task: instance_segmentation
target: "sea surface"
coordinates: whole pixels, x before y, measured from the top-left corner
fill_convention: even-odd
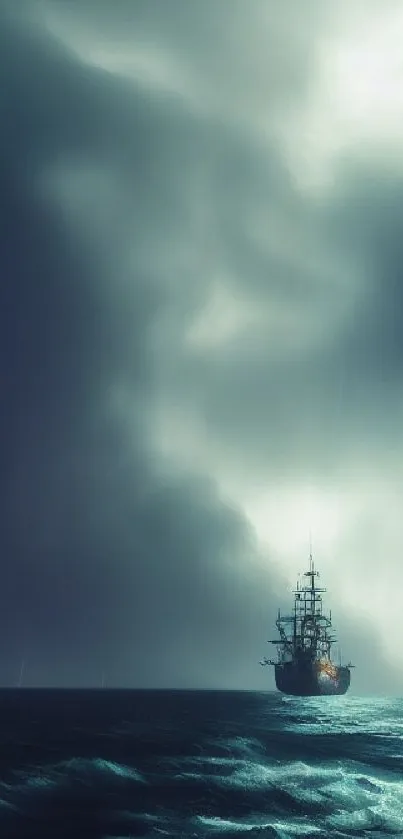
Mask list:
[[[275,693],[189,691],[41,690],[20,689],[0,691],[0,839],[71,839],[104,839],[126,837],[199,837],[252,838],[324,837],[403,837],[403,700],[353,697],[287,698]]]

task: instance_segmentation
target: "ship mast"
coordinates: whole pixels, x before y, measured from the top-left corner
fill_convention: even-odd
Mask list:
[[[331,633],[331,618],[323,613],[322,596],[326,589],[317,585],[316,580],[319,575],[315,568],[312,552],[312,542],[310,538],[309,569],[302,575],[308,579],[305,585],[298,580],[294,594],[294,608],[292,614],[282,616],[279,609],[276,625],[280,638],[270,641],[277,646],[279,663],[284,663],[295,659],[330,658],[331,645],[337,640]],[[265,663],[276,663],[266,659]]]
[[[279,672],[298,673],[317,672],[336,673],[335,666],[331,658],[331,647],[337,640],[332,630],[332,618],[331,611],[328,616],[323,610],[322,594],[327,591],[317,583],[319,573],[315,568],[312,552],[312,542],[310,537],[309,569],[302,574],[306,581],[298,579],[294,591],[294,601],[293,608],[289,614],[281,614],[279,608],[276,625],[280,637],[268,642],[277,646],[278,658],[276,662],[265,657],[260,663],[264,665],[276,665],[276,680]],[[350,661],[346,669],[353,666]],[[294,693],[293,689],[285,692]],[[340,661],[339,668],[343,668]]]

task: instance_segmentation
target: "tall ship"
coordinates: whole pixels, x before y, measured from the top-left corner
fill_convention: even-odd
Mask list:
[[[341,659],[338,665],[332,659],[331,652],[332,646],[337,640],[333,633],[331,611],[328,617],[323,611],[322,594],[327,590],[316,585],[316,580],[320,575],[315,569],[311,551],[308,569],[303,575],[307,580],[303,585],[298,580],[294,595],[294,606],[292,614],[282,616],[279,609],[276,625],[280,637],[268,642],[277,646],[278,661],[265,658],[260,662],[262,666],[274,665],[276,688],[283,693],[297,696],[341,695],[346,693],[350,685],[352,663],[342,666]]]

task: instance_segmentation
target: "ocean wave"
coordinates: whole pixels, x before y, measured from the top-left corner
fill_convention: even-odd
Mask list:
[[[227,839],[236,835],[275,837],[282,839],[300,836],[324,836],[351,837],[362,831],[378,831],[379,835],[403,835],[403,785],[397,781],[386,781],[341,765],[327,766],[313,766],[302,761],[277,765],[223,758],[206,757],[203,761],[195,757],[193,771],[184,765],[181,772],[149,773],[147,779],[134,768],[99,758],[88,761],[77,758],[59,763],[43,774],[43,769],[26,777],[25,781],[8,790],[13,799],[5,802],[10,814],[39,819],[46,808],[46,802],[64,810],[81,808],[84,801],[102,816],[106,836],[112,828],[122,831],[121,836],[189,836],[200,837],[224,834]],[[210,773],[211,766],[217,767],[219,774]],[[5,820],[1,835],[7,837]],[[159,812],[158,818],[152,813],[156,807]]]
[[[186,785],[191,784],[192,793],[198,797],[209,796],[210,815],[198,813],[198,824],[216,833],[261,831],[270,828],[274,836],[308,835],[306,831],[330,836],[335,830],[338,836],[353,836],[357,830],[385,831],[389,835],[403,836],[403,784],[398,781],[384,780],[357,770],[356,764],[312,765],[302,761],[271,765],[256,762],[207,757],[194,759],[192,768],[175,775],[173,779],[185,795]],[[252,819],[241,813],[249,810],[253,811]],[[221,770],[219,774],[211,773],[211,766]],[[268,812],[273,816],[267,820]],[[216,802],[218,812],[214,812]],[[288,832],[284,833],[286,823]]]
[[[236,835],[241,839],[241,834],[247,834],[248,838],[259,837],[259,839],[271,839],[293,839],[293,837],[307,837],[308,831],[311,836],[321,833],[321,829],[305,820],[297,822],[292,820],[285,821],[261,819],[257,817],[252,821],[247,822],[227,820],[216,818],[197,817],[198,824],[205,830],[204,835],[223,835],[225,839],[229,839],[229,835]]]
[[[67,778],[69,784],[78,779],[84,783],[89,781],[96,783],[103,780],[110,784],[111,779],[122,778],[141,783],[147,783],[142,775],[135,769],[127,765],[115,763],[106,759],[97,757],[89,759],[80,757],[74,757],[67,760],[54,763],[45,767],[41,766],[15,772],[15,777],[24,779],[20,784],[8,785],[8,789],[31,789],[44,790],[65,783]]]
[[[50,731],[46,720],[35,728],[36,733],[16,729],[9,737],[0,787],[0,839],[71,837],[75,833],[91,839],[126,837],[204,839],[211,836],[286,839],[314,837],[320,839],[363,837],[403,836],[403,760],[400,750],[403,703],[354,700],[350,702],[286,701],[266,695],[221,696],[219,708],[215,697],[194,694],[175,699],[173,716],[165,697],[153,697],[155,706],[151,712],[144,700],[129,695],[124,715],[111,704],[110,720],[103,723],[89,715],[69,726],[66,722]],[[181,723],[181,702],[186,702],[186,712]]]

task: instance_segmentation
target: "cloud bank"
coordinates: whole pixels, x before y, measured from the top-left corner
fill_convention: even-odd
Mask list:
[[[401,376],[399,211],[402,193],[398,160],[385,164],[382,147],[393,147],[395,121],[381,137],[367,120],[366,148],[355,147],[353,129],[342,135],[344,97],[340,97],[338,144],[326,144],[326,109],[315,112],[326,77],[338,78],[340,55],[350,54],[362,8],[357,3],[345,22],[326,4],[311,3],[311,25],[296,5],[292,17],[260,2],[247,17],[243,3],[217,5],[86,3],[77,6],[43,2],[28,16],[3,3],[1,34],[3,85],[2,186],[0,249],[2,272],[2,482],[3,630],[9,641],[1,676],[4,684],[17,679],[20,658],[25,657],[28,684],[97,684],[104,669],[110,685],[261,688],[272,686],[271,675],[257,667],[278,605],[286,604],[289,581],[306,556],[310,526],[341,630],[342,651],[359,665],[354,677],[357,690],[395,692],[400,689],[399,658],[388,633],[398,624],[400,449]],[[375,2],[366,13],[375,19],[380,7]],[[311,125],[317,125],[315,144],[308,140]],[[387,13],[398,20],[398,9],[391,2]]]

